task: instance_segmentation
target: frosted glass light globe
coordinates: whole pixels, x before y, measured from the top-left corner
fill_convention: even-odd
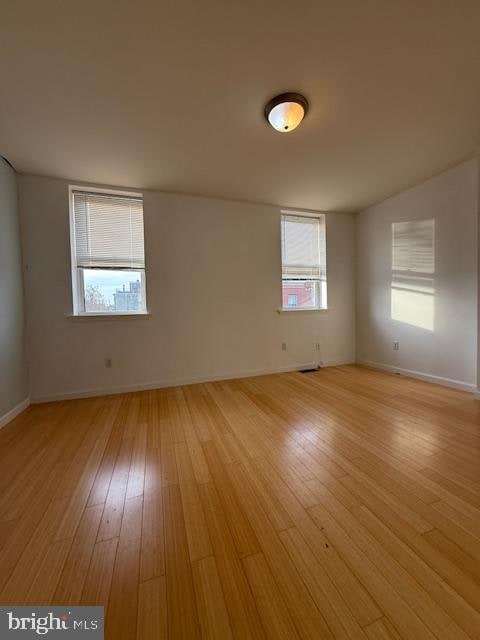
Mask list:
[[[302,95],[297,93],[289,92],[278,95],[270,100],[265,107],[264,113],[266,119],[273,128],[280,132],[290,132],[297,128],[307,113],[309,105],[307,99]]]
[[[305,113],[304,108],[299,103],[293,102],[285,102],[273,107],[268,116],[268,120],[272,127],[281,132],[288,132],[294,130],[300,124],[304,117]]]

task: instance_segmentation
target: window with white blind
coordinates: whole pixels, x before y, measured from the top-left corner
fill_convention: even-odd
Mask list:
[[[70,220],[72,264],[73,302],[75,315],[132,314],[146,314],[145,262],[144,251],[143,202],[139,194],[129,194],[121,192],[105,192],[101,190],[77,188],[71,187]]]
[[[314,215],[300,214],[283,212],[281,218],[282,266],[282,309],[287,310],[292,309],[315,310],[327,308],[326,250],[326,237],[325,218],[324,214]]]

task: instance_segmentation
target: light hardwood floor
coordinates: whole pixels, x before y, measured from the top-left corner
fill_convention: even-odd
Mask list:
[[[308,374],[293,373],[33,406],[0,432],[0,604],[105,604],[107,639],[154,639],[234,638],[379,640],[387,638],[419,640],[480,638],[480,403],[467,393],[347,365]]]

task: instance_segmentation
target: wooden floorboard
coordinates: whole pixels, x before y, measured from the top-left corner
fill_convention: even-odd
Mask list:
[[[463,640],[480,639],[480,403],[467,393],[352,365],[305,374],[290,373],[32,406],[0,432],[0,604],[88,604],[105,606],[107,639],[236,639]]]

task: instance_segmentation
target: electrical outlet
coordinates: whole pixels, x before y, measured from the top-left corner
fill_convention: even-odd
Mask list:
[[[320,343],[318,342],[316,343],[315,344],[315,349],[316,351],[320,351]]]
[[[282,342],[281,349],[282,347],[282,351],[286,351],[287,349],[287,344],[286,342]]]
[[[105,361],[105,367],[108,368],[112,368],[112,362],[111,358],[106,358]]]
[[[398,351],[399,349],[399,341],[394,341],[393,344],[393,350]]]

